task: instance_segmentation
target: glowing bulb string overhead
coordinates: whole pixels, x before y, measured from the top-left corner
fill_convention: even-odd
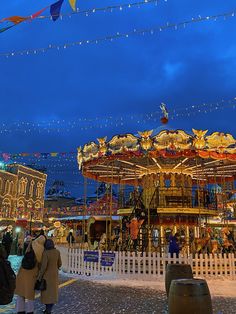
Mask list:
[[[99,12],[112,12],[116,10],[122,11],[127,8],[130,9],[135,7],[139,8],[144,5],[153,4],[157,5],[160,0],[147,0],[131,3],[122,4],[111,6],[92,8],[84,10],[78,10],[80,9],[73,6],[73,12],[67,13],[65,14],[61,13],[61,8],[64,0],[60,0],[53,4],[42,9],[37,12],[27,16],[20,16],[16,15],[0,19],[0,24],[5,23],[5,27],[0,27],[0,33],[3,33],[11,28],[20,24],[23,22],[32,22],[33,20],[40,19],[40,20],[49,19],[55,21],[60,18],[62,20],[65,16],[70,18],[74,15],[82,14],[86,16]],[[50,8],[50,15],[41,15],[46,9]],[[164,0],[165,3],[168,0]]]
[[[0,57],[10,57],[28,55],[34,55],[47,52],[51,50],[64,50],[72,47],[86,45],[103,43],[108,41],[111,42],[118,39],[126,39],[132,36],[137,35],[141,35],[159,33],[163,31],[171,29],[174,30],[178,30],[184,28],[190,24],[203,22],[210,21],[215,21],[221,18],[226,19],[226,18],[235,17],[236,10],[232,11],[215,15],[209,15],[203,17],[199,15],[198,17],[192,19],[177,23],[173,23],[167,22],[166,24],[152,27],[153,28],[138,29],[134,29],[125,33],[119,32],[115,33],[117,34],[107,35],[107,36],[94,39],[88,39],[60,44],[50,44],[46,47],[40,48],[34,48],[21,50],[17,50],[9,52],[4,52],[0,53]]]
[[[131,121],[134,124],[145,126],[146,125],[150,127],[150,124],[154,123],[155,125],[160,122],[161,112],[158,105],[157,110],[149,113],[138,114],[110,115],[98,117],[76,118],[69,120],[61,119],[55,119],[47,121],[34,122],[26,121],[21,121],[9,123],[4,122],[0,123],[0,134],[5,134],[22,133],[26,134],[35,132],[39,134],[58,133],[65,132],[69,133],[77,130],[86,131],[97,129],[119,128],[125,125],[129,125]],[[192,105],[187,104],[179,107],[173,106],[172,107],[168,104],[169,119],[174,120],[194,116],[201,114],[208,114],[216,111],[228,109],[235,109],[236,105],[236,99],[235,97],[231,99],[222,99],[213,103],[209,103],[205,102],[203,103]]]
[[[149,4],[153,4],[156,6],[161,2],[167,2],[167,0],[143,0],[145,1],[141,1],[130,3],[120,4],[111,6],[101,7],[95,7],[83,10],[81,10],[78,8],[73,12],[65,13],[61,13],[59,17],[61,20],[65,18],[71,18],[72,16],[81,15],[89,16],[90,15],[101,12],[106,13],[106,12],[111,13],[116,10],[117,11],[122,11],[125,9],[137,8],[141,8],[141,6]],[[52,15],[42,15],[38,17],[36,18],[38,19],[52,19]]]

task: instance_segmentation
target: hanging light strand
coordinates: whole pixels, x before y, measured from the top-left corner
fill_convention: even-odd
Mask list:
[[[123,11],[124,9],[139,8],[146,5],[150,4],[154,4],[156,7],[161,1],[161,0],[149,0],[145,0],[143,1],[135,2],[131,3],[121,4],[111,6],[101,7],[96,7],[83,10],[80,10],[78,7],[75,11],[67,13],[62,14],[61,13],[59,17],[61,20],[65,18],[70,18],[73,16],[79,15],[83,15],[87,16],[92,15],[96,13],[103,12],[110,12],[110,13],[114,11]],[[40,20],[44,19],[52,19],[52,15],[41,15],[36,18]],[[162,0],[166,4],[167,0]]]
[[[41,123],[27,122],[24,121],[20,122],[14,122],[10,124],[4,123],[0,124],[0,134],[11,134],[19,132],[24,134],[36,132],[40,134],[50,133],[71,132],[76,130],[87,131],[94,129],[101,129],[113,127],[118,128],[129,124],[131,120],[134,123],[143,125],[157,122],[160,121],[161,113],[158,105],[158,110],[152,112],[140,114],[129,114],[117,116],[112,115],[92,118],[80,118],[68,121],[64,119],[62,120],[42,121]],[[223,99],[213,103],[203,103],[192,105],[187,105],[176,108],[175,106],[168,108],[170,119],[173,120],[203,114],[208,114],[218,110],[232,109],[236,109],[236,97],[228,100]]]
[[[203,17],[199,15],[198,17],[187,20],[183,22],[175,23],[170,23],[168,22],[164,25],[156,26],[152,28],[140,29],[134,29],[128,32],[124,33],[118,32],[115,34],[99,38],[78,41],[61,44],[50,44],[46,47],[42,48],[36,48],[20,50],[16,50],[11,52],[6,52],[0,53],[0,57],[8,57],[6,58],[17,56],[38,54],[47,52],[51,50],[64,50],[72,47],[85,45],[96,44],[102,43],[108,41],[113,41],[118,39],[127,38],[131,36],[138,35],[152,34],[161,32],[170,29],[177,30],[185,27],[191,24],[214,20],[215,21],[221,18],[226,19],[226,18],[235,17],[236,10],[230,12],[209,16],[205,16]]]

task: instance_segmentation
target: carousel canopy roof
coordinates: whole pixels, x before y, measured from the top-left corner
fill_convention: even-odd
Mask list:
[[[222,182],[222,180],[233,180],[236,173],[236,142],[232,135],[219,132],[215,132],[207,136],[207,130],[197,130],[193,129],[193,134],[188,134],[182,130],[164,130],[154,136],[152,131],[139,132],[139,137],[132,134],[116,135],[108,142],[106,137],[97,139],[99,143],[91,142],[78,149],[77,161],[80,169],[82,169],[83,175],[89,178],[104,182],[110,182],[123,184],[140,185],[143,177],[150,174],[171,173],[183,173],[197,180],[208,180],[212,183]]]

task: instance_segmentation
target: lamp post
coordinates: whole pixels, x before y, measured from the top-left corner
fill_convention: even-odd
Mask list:
[[[15,254],[17,255],[19,254],[18,250],[19,252],[18,247],[19,234],[21,231],[21,229],[18,225],[15,229],[16,236],[15,243]]]
[[[30,227],[29,230],[31,236],[32,234],[31,235],[32,230],[32,225],[33,213],[33,209],[31,209],[30,212]]]

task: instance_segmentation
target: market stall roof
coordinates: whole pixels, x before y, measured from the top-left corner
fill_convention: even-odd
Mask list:
[[[207,131],[193,129],[193,135],[188,134],[181,130],[164,130],[152,137],[152,131],[139,132],[140,137],[132,134],[118,135],[114,136],[109,142],[106,137],[98,139],[98,144],[91,142],[79,148],[77,158],[79,167],[82,171],[84,176],[98,181],[112,183],[136,185],[142,185],[142,178],[146,175],[164,173],[183,173],[189,175],[194,179],[201,180],[207,179],[211,183],[217,183],[224,177],[224,181],[236,179],[236,142],[232,135],[219,132],[215,132],[208,136],[206,136]]]

